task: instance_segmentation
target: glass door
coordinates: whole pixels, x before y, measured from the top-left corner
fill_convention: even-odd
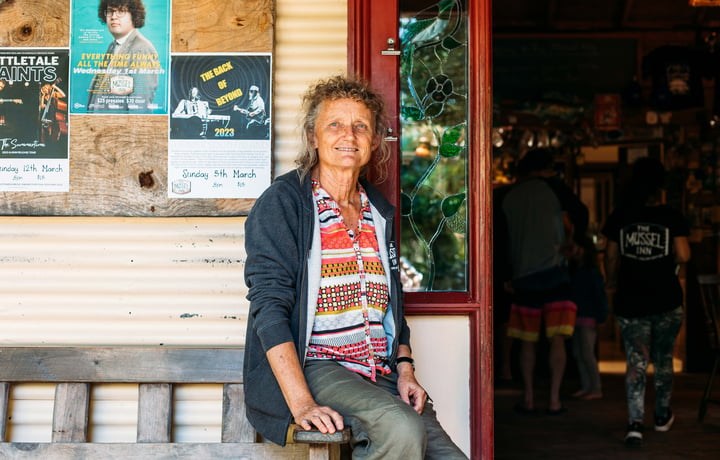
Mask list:
[[[390,137],[395,147],[390,169],[390,180],[376,184],[397,207],[400,251],[403,263],[406,311],[409,316],[420,317],[431,323],[433,317],[463,317],[469,325],[470,350],[446,350],[469,367],[471,458],[493,458],[492,275],[492,192],[490,135],[492,126],[491,75],[491,27],[490,0],[348,0],[348,70],[365,78],[384,95],[388,104],[393,132]]]

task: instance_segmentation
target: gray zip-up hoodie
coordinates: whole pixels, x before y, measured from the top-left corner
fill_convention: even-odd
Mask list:
[[[301,182],[297,171],[292,171],[277,178],[255,203],[245,223],[245,245],[247,256],[244,274],[250,303],[245,345],[244,380],[246,410],[248,419],[258,432],[267,439],[280,445],[285,445],[287,432],[292,416],[266,358],[266,351],[282,343],[291,342],[295,344],[300,362],[304,364],[306,348],[312,328],[314,308],[307,308],[317,294],[320,273],[319,236],[318,217],[312,194],[311,180],[307,177]],[[404,316],[398,257],[395,241],[394,208],[376,188],[361,180],[372,206],[378,241],[390,288],[390,303],[385,323],[391,355],[390,362],[394,368],[398,345],[410,345],[410,332]]]

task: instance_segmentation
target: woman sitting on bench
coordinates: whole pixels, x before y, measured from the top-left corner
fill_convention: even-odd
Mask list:
[[[325,434],[351,426],[353,457],[367,459],[467,459],[438,423],[431,401],[415,378],[410,346],[410,332],[404,316],[394,222],[395,208],[371,185],[359,176],[371,160],[381,172],[389,159],[389,149],[384,140],[388,129],[382,98],[361,81],[336,76],[311,88],[304,98],[306,111],[303,128],[304,149],[297,161],[299,168],[278,178],[257,201],[246,221],[245,240],[247,255],[245,274],[250,305],[244,368],[245,395],[248,418],[259,433],[283,446],[291,420],[306,430],[316,428]]]

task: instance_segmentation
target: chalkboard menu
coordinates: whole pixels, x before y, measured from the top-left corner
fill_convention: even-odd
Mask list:
[[[553,92],[576,95],[584,99],[591,99],[595,93],[621,93],[630,83],[637,72],[637,43],[635,39],[619,38],[496,38],[493,42],[493,92],[496,101],[509,100],[538,100],[546,93]]]

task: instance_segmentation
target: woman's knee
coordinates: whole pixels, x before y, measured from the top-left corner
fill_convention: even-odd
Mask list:
[[[426,443],[426,433],[424,424],[421,417],[409,406],[406,408],[400,406],[395,410],[391,410],[384,413],[375,420],[366,423],[367,434],[371,443],[381,450],[389,449],[395,452],[403,452],[424,451]],[[406,404],[400,400],[398,400],[402,404]]]

